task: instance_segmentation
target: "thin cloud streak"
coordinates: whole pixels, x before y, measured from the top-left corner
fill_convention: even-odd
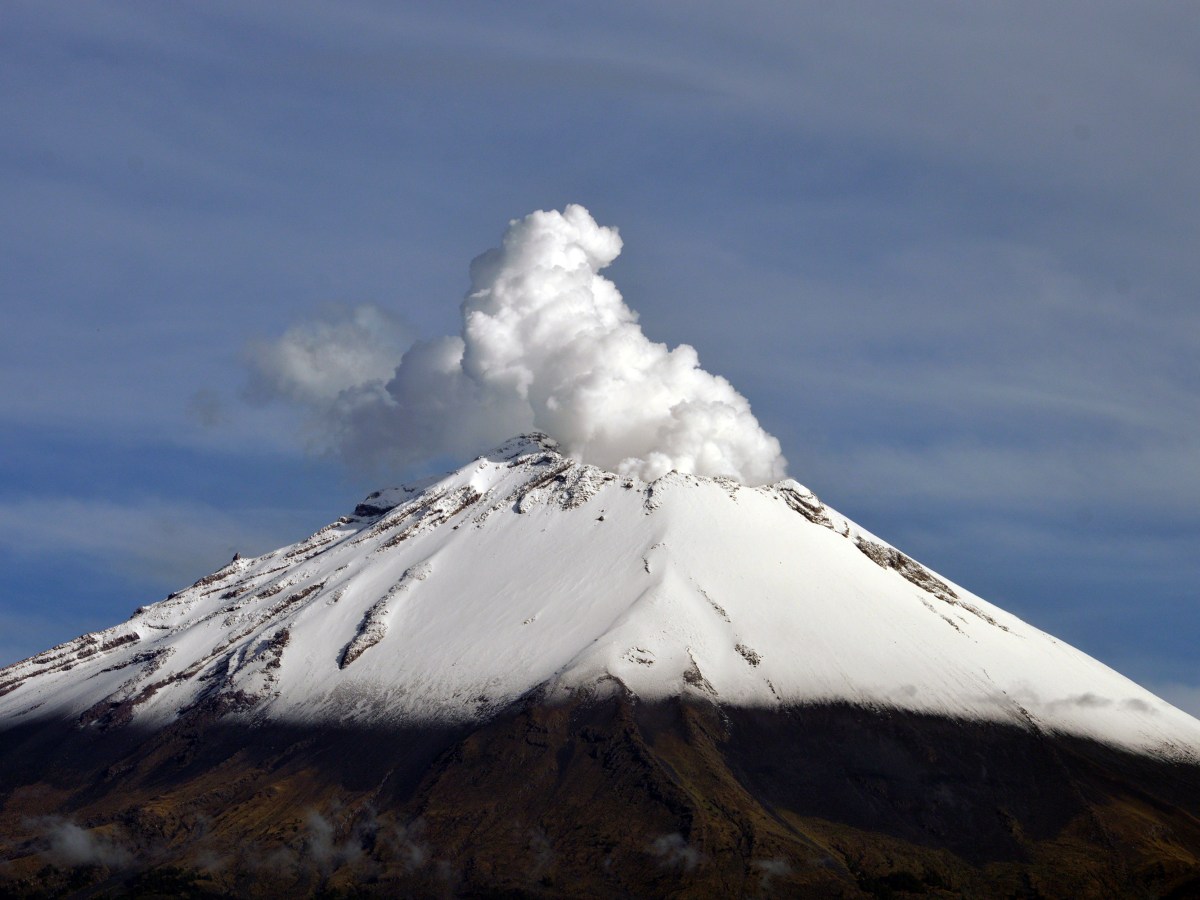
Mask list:
[[[0,502],[0,550],[46,561],[83,556],[93,565],[128,578],[136,584],[177,588],[221,566],[236,552],[254,556],[304,536],[295,532],[286,509],[259,510],[257,514],[238,516],[197,502],[156,500],[128,503],[57,496],[42,496]]]

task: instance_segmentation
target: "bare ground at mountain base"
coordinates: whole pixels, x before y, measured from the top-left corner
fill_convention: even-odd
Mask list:
[[[653,705],[623,697],[603,702],[553,706],[532,702],[477,727],[336,730],[234,725],[200,709],[155,734],[127,726],[104,733],[42,723],[0,735],[0,897],[272,897],[276,896],[503,897],[1200,897],[1200,768],[1010,726],[837,705],[774,711],[733,709],[680,700]]]

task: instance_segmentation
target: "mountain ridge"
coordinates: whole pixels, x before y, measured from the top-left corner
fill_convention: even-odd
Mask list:
[[[673,472],[647,483],[562,456],[551,438],[535,433],[515,437],[453,473],[370,494],[352,511],[299,542],[254,559],[240,558],[158,603],[140,607],[126,623],[79,638],[0,670],[0,727],[38,718],[68,718],[81,728],[110,729],[136,721],[161,725],[200,705],[230,716],[283,722],[482,721],[529,695],[560,701],[627,691],[649,701],[684,695],[720,705],[766,707],[839,702],[990,721],[1093,738],[1169,758],[1200,760],[1200,723],[1099,663],[943,578],[822,503],[810,490],[790,479],[762,487]]]
[[[979,898],[1190,897],[1200,890],[1200,724],[1101,664],[930,570],[835,511],[794,480],[750,488],[728,480],[670,473],[650,482],[606,472],[562,455],[545,435],[522,435],[448,475],[378,492],[306,539],[253,559],[239,558],[112,628],[78,638],[0,671],[0,897],[89,896],[893,897],[917,894]]]

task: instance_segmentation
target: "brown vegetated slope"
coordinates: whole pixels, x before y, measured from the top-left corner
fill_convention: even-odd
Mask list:
[[[1200,896],[1200,770],[1085,742],[1016,728],[845,706],[808,707],[779,712],[741,710],[679,701],[652,705],[622,698],[597,703],[554,706],[531,703],[473,729],[310,730],[241,726],[198,711],[158,734],[118,728],[105,733],[44,725],[0,734],[0,896],[392,896],[755,897],[759,896],[1180,897]]]

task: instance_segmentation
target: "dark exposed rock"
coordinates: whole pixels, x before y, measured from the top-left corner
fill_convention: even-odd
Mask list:
[[[742,643],[738,643],[735,647],[737,651],[752,667],[756,667],[760,664],[762,659],[761,655]]]
[[[360,518],[368,518],[380,516],[390,511],[394,507],[376,506],[365,502],[357,505],[353,511],[353,516]]]
[[[860,536],[855,539],[855,544],[862,553],[882,568],[889,568],[895,570],[904,578],[923,590],[947,602],[955,602],[958,596],[949,585],[939,579],[918,563],[894,548],[868,540]]]
[[[816,497],[811,495],[807,496],[791,488],[779,488],[778,493],[789,507],[815,524],[832,529],[833,525],[825,511],[823,505]]]

